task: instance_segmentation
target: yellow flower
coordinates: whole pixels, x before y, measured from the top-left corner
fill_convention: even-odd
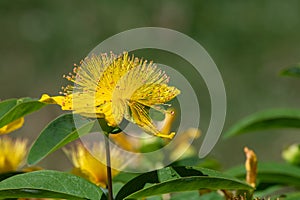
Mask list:
[[[16,139],[14,140],[8,137],[1,137],[0,140],[0,175],[1,173],[17,171],[24,163],[27,152],[27,142],[26,140]]]
[[[24,123],[24,118],[22,118],[24,117],[20,118],[0,128],[0,135],[5,134],[7,134],[18,129],[22,127]]]
[[[104,118],[109,126],[115,127],[119,125],[124,118],[140,126],[144,131],[153,135],[165,138],[173,138],[175,133],[161,133],[154,124],[149,116],[149,108],[159,110],[165,112],[160,105],[164,104],[177,96],[180,92],[177,88],[168,86],[169,77],[164,72],[157,68],[153,62],[148,62],[133,56],[129,57],[127,52],[118,57],[111,53],[110,57],[105,54],[98,56],[94,55],[82,61],[80,67],[75,65],[73,73],[65,77],[70,81],[74,83],[74,86],[69,85],[64,88],[64,96],[59,96],[51,97],[45,94],[41,97],[40,101],[47,103],[52,103],[60,105],[63,110],[71,110],[84,116],[94,118]]]
[[[83,177],[97,185],[105,188],[107,183],[106,163],[105,150],[104,143],[94,143],[90,151],[85,148],[81,143],[77,143],[77,144],[69,149],[64,148],[64,151],[73,163],[74,167],[72,171],[73,174]],[[120,172],[113,168],[123,169],[131,160],[125,157],[119,149],[115,148],[111,148],[111,154],[112,178]]]

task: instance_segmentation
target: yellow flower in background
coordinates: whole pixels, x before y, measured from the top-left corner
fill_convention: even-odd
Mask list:
[[[22,118],[24,117],[20,118],[0,128],[0,135],[5,134],[7,134],[18,129],[22,127],[24,123],[24,118]]]
[[[60,105],[63,110],[71,110],[84,116],[95,118],[104,118],[109,126],[115,127],[119,125],[124,118],[140,126],[144,131],[153,135],[165,138],[173,138],[175,133],[163,133],[159,131],[152,121],[149,115],[149,108],[159,110],[165,112],[160,105],[164,104],[177,96],[180,92],[177,88],[168,86],[169,77],[164,72],[157,68],[153,62],[148,62],[142,59],[128,56],[127,52],[124,53],[118,57],[111,53],[110,57],[105,54],[98,56],[94,55],[82,61],[80,66],[75,66],[74,71],[67,76],[65,76],[68,80],[74,83],[74,86],[69,85],[64,88],[64,96],[59,96],[51,97],[45,94],[41,97],[40,101],[47,103],[52,103]]]
[[[196,149],[191,145],[194,139],[196,139],[200,137],[201,136],[201,132],[199,129],[193,128],[189,128],[179,135],[176,141],[174,141],[174,146],[176,146],[176,150],[175,148],[170,155],[170,159],[173,160],[175,160],[180,157],[181,158],[186,158],[193,155],[196,155]]]
[[[94,143],[90,151],[85,148],[81,143],[78,143],[69,149],[64,148],[64,151],[73,163],[74,167],[72,171],[73,174],[83,177],[97,185],[105,188],[107,183],[106,160],[104,143]],[[132,160],[125,157],[119,149],[115,148],[111,148],[111,155],[112,178],[120,172],[113,168],[124,169],[129,163]]]
[[[16,139],[12,139],[8,137],[1,137],[0,140],[0,173],[11,172],[16,171],[24,164],[27,152],[27,142],[26,140]]]
[[[110,137],[111,141],[119,147],[125,150],[126,151],[135,152],[139,152],[140,144],[139,138],[136,138],[129,135],[123,132],[121,132],[117,134],[111,134]]]

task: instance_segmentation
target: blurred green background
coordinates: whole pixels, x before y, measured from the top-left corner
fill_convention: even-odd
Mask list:
[[[300,1],[294,0],[277,0],[227,1],[223,0],[203,1],[186,1],[172,0],[159,1],[133,0],[129,1],[55,0],[48,1],[32,0],[0,0],[0,78],[1,100],[17,97],[29,96],[38,98],[44,92],[55,96],[60,91],[60,87],[66,83],[61,76],[71,71],[73,63],[77,63],[89,53],[100,42],[113,35],[132,28],[152,26],[170,28],[181,32],[191,37],[200,43],[209,53],[217,65],[223,77],[227,93],[228,107],[225,130],[241,118],[254,112],[269,108],[279,107],[300,108],[299,101],[300,97],[299,80],[279,76],[278,72],[284,67],[300,62]],[[243,149],[246,145],[256,150],[259,160],[281,160],[280,153],[284,147],[300,139],[299,133],[293,130],[283,130],[279,131],[258,132],[226,140],[220,140],[210,155],[220,159],[225,168],[244,161]],[[49,121],[61,113],[58,107],[52,106],[46,108],[39,112],[26,118],[26,125],[12,135],[34,139]],[[67,168],[64,161],[66,158],[58,151],[41,164],[53,169]],[[203,95],[203,99],[209,101],[207,90]],[[204,115],[204,121],[209,121],[209,115]]]

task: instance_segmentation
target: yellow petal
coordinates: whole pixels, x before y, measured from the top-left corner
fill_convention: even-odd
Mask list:
[[[118,146],[127,151],[135,152],[139,152],[138,151],[140,145],[138,144],[140,143],[139,139],[130,136],[122,132],[121,132],[117,134],[110,134],[110,139]]]
[[[0,135],[3,134],[7,134],[18,129],[22,127],[24,123],[24,118],[22,117],[18,119],[0,128]]]
[[[51,97],[47,94],[43,94],[41,98],[38,100],[41,102],[49,104],[55,104],[59,105],[63,107],[64,101],[65,103],[65,98],[67,97],[63,96],[57,96]]]
[[[104,114],[94,105],[87,104],[84,97],[83,101],[81,97],[79,99],[80,94],[72,94],[65,96],[54,96],[52,97],[47,94],[43,94],[39,101],[44,103],[51,104],[56,104],[60,106],[62,110],[74,110],[74,113],[77,113],[82,115],[83,116],[91,118],[104,118]],[[73,105],[73,98],[76,98],[75,105],[74,107]]]
[[[43,94],[39,101],[44,103],[51,104],[56,104],[60,106],[62,110],[73,110],[73,94],[65,96],[54,96],[52,97],[47,94]]]
[[[175,133],[173,132],[169,134],[163,133],[158,130],[153,123],[145,106],[139,103],[135,102],[130,102],[129,104],[131,111],[134,124],[135,123],[139,126],[146,132],[159,137],[171,139],[175,136]]]
[[[175,109],[173,108],[169,108],[165,113],[165,117],[164,124],[160,131],[162,132],[160,133],[166,134],[170,133],[171,129],[172,126],[175,119],[176,114],[175,113]]]

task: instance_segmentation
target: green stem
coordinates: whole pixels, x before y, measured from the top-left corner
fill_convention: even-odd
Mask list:
[[[108,186],[108,198],[109,200],[113,200],[113,194],[112,181],[111,164],[110,150],[109,141],[109,134],[105,134],[105,140],[106,156],[107,173],[107,179],[108,183],[107,188]]]

